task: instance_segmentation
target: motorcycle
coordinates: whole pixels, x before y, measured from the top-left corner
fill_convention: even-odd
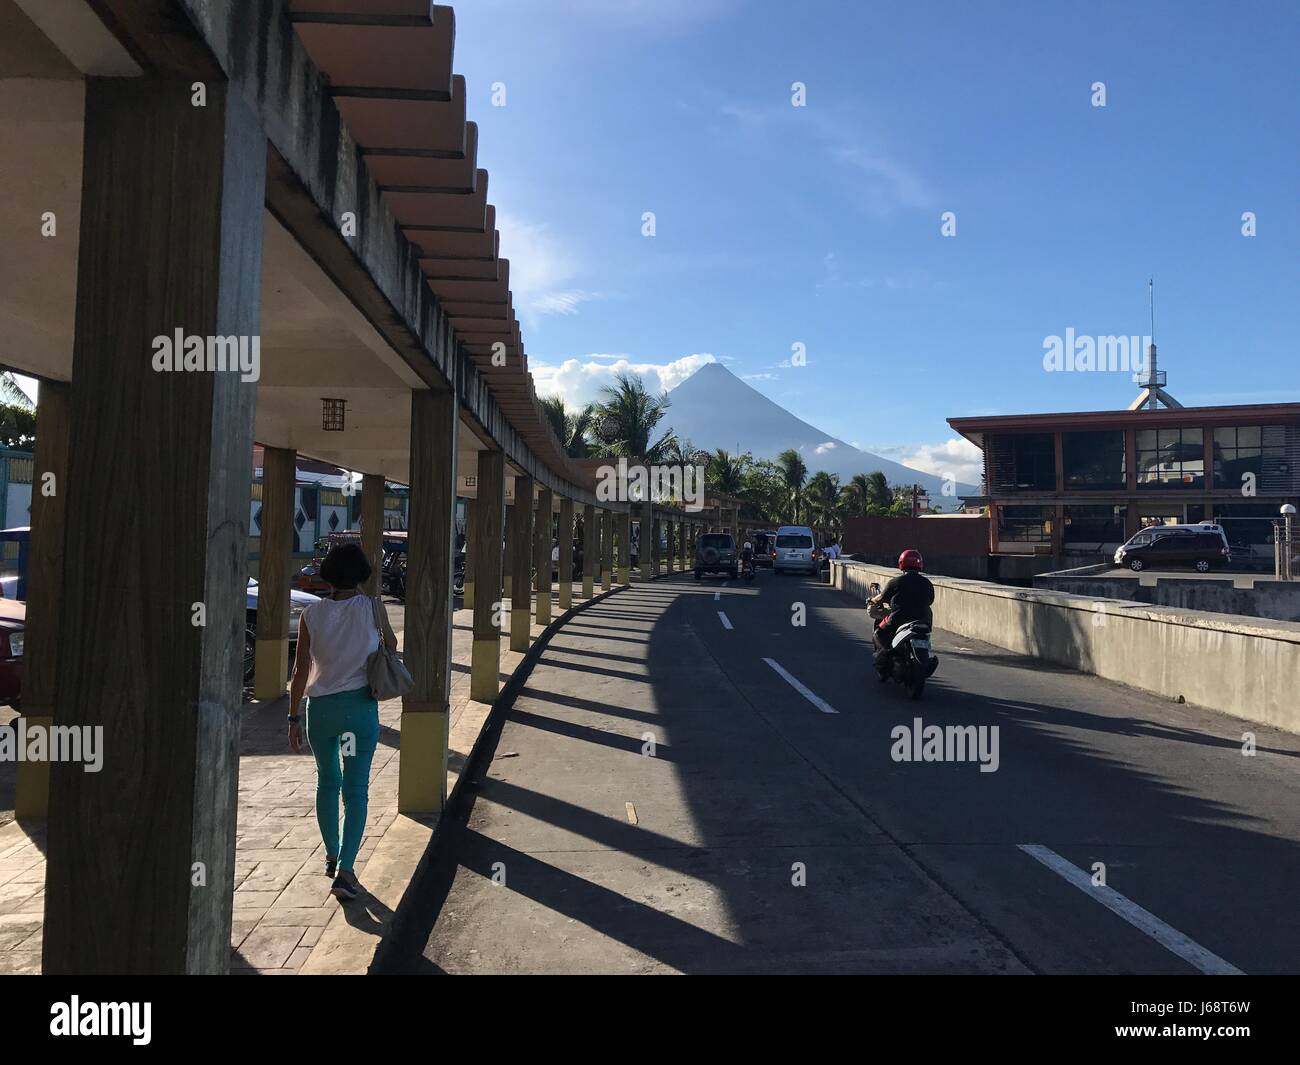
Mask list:
[[[927,678],[932,674],[931,627],[927,622],[904,622],[894,634],[888,651],[877,655],[876,666],[878,679],[882,682],[892,680],[902,685],[913,699],[920,699]],[[873,603],[869,600],[880,594],[880,585],[872,582],[868,602],[868,613],[877,623],[887,617],[889,612],[883,604]]]
[[[753,559],[743,562],[742,575],[744,580],[751,581],[755,578],[755,564]]]

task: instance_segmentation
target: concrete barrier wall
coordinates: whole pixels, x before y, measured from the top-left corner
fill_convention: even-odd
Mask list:
[[[1271,621],[1063,593],[1045,589],[1024,589],[953,578],[935,577],[935,626],[958,634],[1175,699],[1226,712],[1241,718],[1300,733],[1300,623]],[[862,602],[872,581],[884,584],[898,570],[854,562],[834,561],[830,580],[836,587]]]
[[[1176,578],[1160,576],[1154,585],[1142,585],[1134,578],[1075,575],[1063,572],[1034,577],[1034,587],[1065,592],[1072,595],[1123,599],[1155,605],[1270,619],[1276,621],[1300,621],[1300,582],[1287,582],[1255,580],[1252,588],[1236,588],[1231,578],[1219,579]]]

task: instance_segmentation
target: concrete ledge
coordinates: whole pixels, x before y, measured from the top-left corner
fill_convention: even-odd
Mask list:
[[[410,901],[410,889],[431,861],[441,819],[436,815],[417,817],[399,814],[363,866],[365,895],[339,909],[322,934],[300,972],[315,975],[361,975],[373,969],[391,943],[402,936]],[[444,810],[456,800],[473,764],[492,718],[509,707],[556,631],[575,615],[623,589],[616,587],[577,604],[559,615],[536,637],[492,704],[470,702],[450,730],[448,792]]]
[[[1037,589],[1023,589],[955,578],[931,577],[935,586],[935,619],[940,628],[1097,676],[1293,732],[1300,732],[1300,702],[1295,693],[1295,680],[1300,677],[1300,623],[1279,622]],[[832,562],[832,583],[842,591],[864,600],[872,580],[882,584],[898,571],[856,562]]]

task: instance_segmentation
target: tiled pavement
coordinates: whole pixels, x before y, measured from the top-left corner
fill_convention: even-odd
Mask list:
[[[301,969],[332,919],[344,920],[323,873],[323,849],[314,817],[315,767],[311,753],[291,754],[286,747],[287,695],[271,702],[246,702],[242,726],[231,972],[291,974]],[[44,899],[44,825],[0,824],[0,973],[39,973]],[[372,768],[368,819],[357,868],[358,878],[366,885],[366,860],[396,821],[401,699],[380,704],[381,734]],[[454,614],[448,791],[452,787],[487,716],[488,706],[468,699],[473,612],[459,609]],[[508,637],[502,637],[501,678],[504,684],[524,656],[509,649]],[[388,609],[401,643],[402,606],[391,602]],[[574,586],[574,603],[580,602],[581,585]],[[534,638],[544,631],[534,624]]]

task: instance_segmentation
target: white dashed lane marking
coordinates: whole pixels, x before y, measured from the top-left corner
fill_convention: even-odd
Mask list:
[[[822,712],[833,714],[838,713],[831,705],[814,693],[773,659],[764,657],[763,661],[768,665],[802,695]]]

